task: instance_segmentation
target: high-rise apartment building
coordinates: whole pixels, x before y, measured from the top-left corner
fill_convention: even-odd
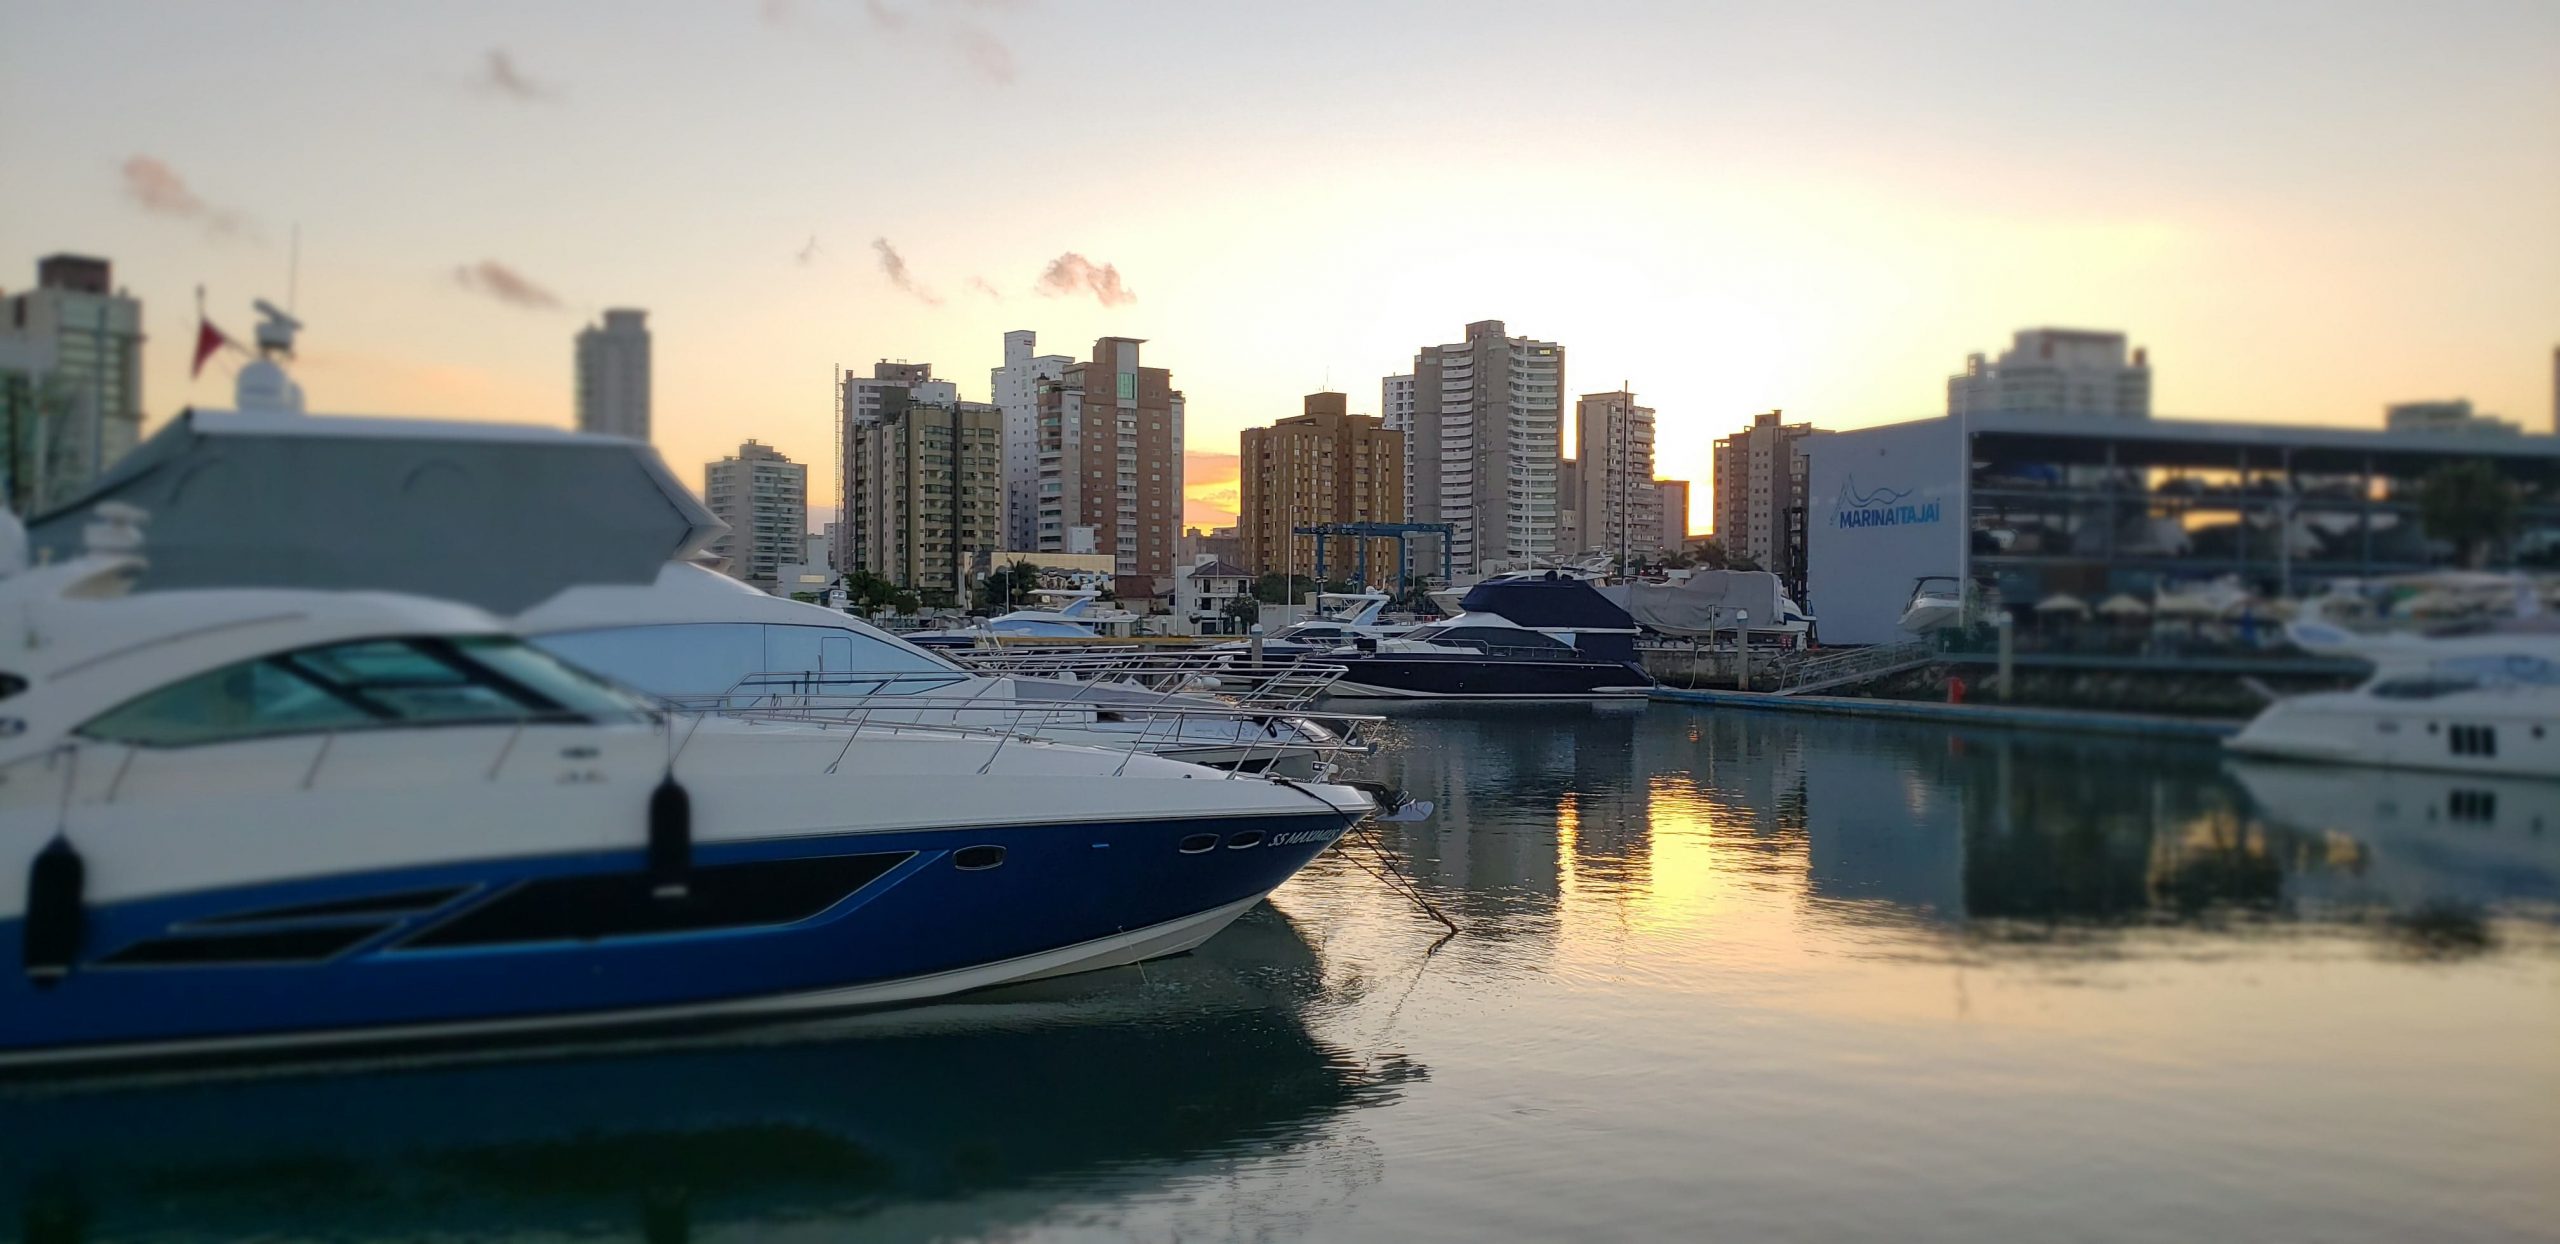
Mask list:
[[[2126,336],[2119,332],[2041,328],[2015,332],[2012,347],[1993,362],[1978,353],[1968,356],[1966,371],[1948,379],[1947,413],[2035,413],[2147,419],[2151,412],[2151,379],[2145,349],[2131,349],[2129,362]]]
[[[1037,552],[1089,552],[1114,557],[1116,574],[1169,581],[1183,512],[1184,398],[1171,386],[1169,370],[1140,366],[1140,339],[1107,336],[1096,341],[1091,359],[1067,365],[1058,379],[1039,385],[1039,479]]]
[[[1408,447],[1412,442],[1415,389],[1415,378],[1411,374],[1384,376],[1382,383],[1381,421],[1384,429],[1402,434]],[[1412,522],[1411,509],[1414,483],[1412,455],[1408,453],[1404,459],[1402,485],[1405,511],[1395,516],[1393,521]]]
[[[1257,573],[1314,573],[1315,537],[1294,535],[1296,527],[1325,523],[1397,522],[1403,510],[1404,434],[1384,428],[1382,417],[1349,414],[1344,394],[1327,392],[1307,395],[1302,414],[1242,432],[1239,470],[1241,563]],[[1394,540],[1376,539],[1364,551],[1352,540],[1328,541],[1328,575],[1347,578],[1365,564],[1373,581],[1392,576],[1396,553]]]
[[[725,570],[732,576],[768,592],[776,589],[780,567],[800,561],[805,556],[807,531],[806,468],[772,448],[750,439],[733,456],[705,465],[705,504],[728,527],[710,546],[712,553],[725,559]]]
[[[1555,555],[1559,522],[1558,494],[1561,453],[1561,397],[1566,352],[1557,343],[1507,336],[1500,320],[1468,324],[1462,342],[1423,347],[1415,357],[1410,438],[1406,449],[1413,465],[1410,505],[1414,521],[1452,524],[1450,559],[1459,574],[1479,571],[1497,562],[1516,567]]]
[[[1748,427],[1713,443],[1715,537],[1730,557],[1747,557],[1763,569],[1791,578],[1801,575],[1791,534],[1804,509],[1807,468],[1800,442],[1814,431],[1809,423],[1785,424],[1779,410],[1756,415]]]
[[[1643,555],[1655,551],[1661,526],[1661,510],[1653,494],[1655,410],[1637,404],[1633,394],[1624,390],[1583,395],[1576,403],[1577,536],[1581,547],[1570,551],[1595,550],[1613,555]]]
[[[1667,553],[1677,553],[1685,549],[1688,538],[1690,486],[1689,481],[1674,479],[1657,479],[1652,481],[1660,516],[1659,549]]]
[[[113,289],[109,260],[59,254],[39,260],[37,287],[0,301],[0,492],[11,510],[22,515],[65,502],[140,441],[142,329],[139,302]]]
[[[874,418],[854,425],[848,459],[848,515],[858,516],[844,528],[858,545],[849,561],[937,603],[963,604],[978,555],[1001,551],[1004,496],[1004,414],[996,405],[973,402],[928,402],[912,400],[909,389],[883,391]]]
[[[648,441],[652,432],[652,345],[643,310],[621,308],[604,311],[601,324],[582,328],[576,339],[576,386],[577,426],[580,431]]]
[[[955,383],[933,378],[930,363],[880,360],[867,378],[841,371],[837,375],[837,486],[840,522],[844,523],[846,537],[834,545],[837,571],[880,570],[865,560],[872,545],[867,535],[870,518],[854,502],[854,462],[858,429],[879,422],[885,409],[900,408],[911,402],[951,406],[960,401]]]
[[[1038,528],[1039,452],[1039,389],[1042,382],[1057,380],[1074,360],[1064,355],[1035,355],[1036,335],[1032,330],[1015,330],[1003,334],[1003,364],[991,370],[991,398],[1003,414],[1004,484],[1004,550],[1030,551],[1036,548]]]

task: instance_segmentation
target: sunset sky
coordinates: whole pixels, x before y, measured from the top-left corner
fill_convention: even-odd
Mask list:
[[[199,283],[219,324],[245,338],[253,296],[285,297],[291,230],[302,233],[298,310],[310,325],[299,370],[315,410],[568,421],[573,333],[606,305],[646,307],[655,333],[657,443],[684,478],[751,436],[812,464],[812,500],[832,497],[830,369],[923,359],[981,399],[1005,329],[1036,328],[1046,351],[1082,355],[1099,334],[1135,335],[1188,395],[1195,523],[1231,509],[1234,435],[1329,385],[1374,412],[1380,378],[1478,318],[1566,344],[1570,394],[1629,385],[1661,412],[1662,473],[1705,479],[1710,442],[1760,409],[1843,428],[1938,412],[1946,375],[2027,325],[2121,328],[2152,352],[2158,414],[2376,425],[2385,401],[2456,396],[2548,431],[2560,320],[2560,3],[1732,4],[1107,3],[1095,0],[737,0],[732,3],[0,4],[0,290],[30,285],[39,254],[103,254],[146,307],[149,416],[229,401],[227,373],[185,374]],[[1043,271],[1068,254],[1091,265],[1071,291],[1040,288]]]

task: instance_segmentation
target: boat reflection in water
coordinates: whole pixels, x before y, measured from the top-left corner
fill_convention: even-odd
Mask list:
[[[1571,894],[1678,904],[1683,888],[1736,881],[1801,891],[1832,919],[1959,927],[1994,940],[2038,938],[2049,927],[2231,927],[2235,919],[2395,925],[2464,911],[2560,918],[2560,783],[2226,760],[2209,746],[1694,711],[1655,705],[1650,712],[1396,712],[1375,771],[1441,810],[1430,825],[1380,827],[1437,896],[1516,936],[1547,927]]]
[[[929,1007],[766,1034],[761,1044],[603,1047],[545,1061],[380,1069],[225,1081],[97,1086],[0,1098],[0,1170],[12,1224],[28,1239],[409,1238],[546,1231],[620,1239],[680,1239],[688,1229],[767,1229],[786,1223],[854,1225],[904,1238],[998,1230],[1051,1209],[1044,1184],[1127,1194],[1163,1187],[1239,1151],[1266,1155],[1313,1143],[1325,1121],[1420,1074],[1405,1063],[1363,1070],[1310,1033],[1301,1014],[1323,987],[1323,968],[1294,925],[1266,905],[1189,958],[1003,989]]]

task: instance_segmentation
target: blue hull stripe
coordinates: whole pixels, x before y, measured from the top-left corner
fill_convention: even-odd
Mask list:
[[[1304,815],[1208,821],[933,830],[702,844],[696,855],[698,877],[732,866],[809,861],[813,871],[849,857],[896,853],[902,861],[859,882],[849,893],[789,922],[409,949],[403,946],[525,888],[644,874],[643,849],[434,865],[203,891],[93,906],[87,913],[79,967],[45,988],[20,973],[22,922],[0,922],[0,1055],[90,1046],[524,1018],[682,1006],[902,980],[1039,954],[1214,910],[1275,888],[1336,838],[1347,818],[1314,810]],[[350,927],[377,929],[349,948],[302,961],[105,963],[155,941]],[[240,922],[241,915],[444,890],[457,896],[428,908]],[[1000,866],[955,868],[951,855],[971,846],[1003,847]],[[1183,853],[1179,843],[1209,830],[1222,836],[1218,849]],[[328,941],[324,938],[273,938],[269,945]]]

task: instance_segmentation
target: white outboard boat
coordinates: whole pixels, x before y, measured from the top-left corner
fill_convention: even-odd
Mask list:
[[[581,668],[688,708],[761,710],[784,707],[876,726],[902,723],[982,730],[1113,749],[1136,749],[1197,764],[1307,778],[1323,776],[1336,758],[1358,748],[1340,731],[1302,710],[1262,711],[1211,698],[1115,683],[982,673],[837,611],[771,596],[702,566],[668,562],[650,586],[595,585],[570,588],[517,617],[515,624],[541,648]]]
[[[2498,633],[2436,638],[2405,634],[2360,636],[2319,618],[2303,618],[2286,627],[2297,646],[2317,655],[2354,657],[2371,663],[2375,672],[2353,690],[2280,697],[2225,745],[2234,753],[2292,759],[2560,780],[2560,634]]]
[[[1915,634],[1923,634],[1961,624],[1964,612],[1964,590],[1962,580],[1952,576],[1924,576],[1917,579],[1898,624],[1901,630]]]

